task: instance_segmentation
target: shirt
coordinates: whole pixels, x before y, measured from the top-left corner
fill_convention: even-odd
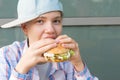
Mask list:
[[[16,41],[14,42],[10,45],[0,48],[0,80],[42,80],[39,75],[39,71],[37,67],[38,66],[35,66],[29,70],[29,72],[25,74],[21,74],[16,71],[15,68],[21,57],[25,50],[26,50],[27,46],[27,40],[20,42]],[[85,66],[84,70],[80,72],[77,72],[74,68],[74,66],[68,61],[64,61],[66,62],[54,63],[49,63],[50,65],[49,69],[48,67],[47,75],[45,75],[48,80],[61,80],[59,79],[64,80],[98,80],[98,78],[92,75],[89,71],[89,70],[85,64]]]
[[[45,64],[41,64],[37,65],[37,67],[40,79],[43,80],[47,80],[47,77],[45,77],[49,74],[47,74],[49,71],[50,66],[51,67],[50,63],[43,63]]]

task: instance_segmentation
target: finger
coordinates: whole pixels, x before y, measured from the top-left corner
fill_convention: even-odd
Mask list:
[[[47,61],[44,57],[40,57],[39,59],[38,57],[38,64],[42,64],[47,62]]]
[[[68,36],[66,35],[63,35],[59,36],[56,40],[60,43],[69,43],[74,42],[74,40]]]
[[[51,44],[40,48],[35,51],[36,54],[37,52],[37,54],[42,56],[45,52],[52,48],[56,47],[58,45],[55,43],[53,44]]]
[[[63,47],[71,49],[75,49],[76,48],[76,44],[70,43],[72,44],[62,44]]]
[[[57,37],[56,40],[58,40],[63,39],[69,37],[66,35],[61,35]]]
[[[37,49],[45,46],[51,44],[55,43],[57,42],[53,39],[43,39],[41,40],[40,40],[36,42],[31,45],[33,47],[31,48],[36,48]]]
[[[36,61],[37,64],[42,64],[47,62],[47,60],[43,57],[45,56],[37,56],[35,61]]]
[[[74,41],[72,38],[68,37],[63,39],[62,39],[58,42],[61,43],[73,43]]]

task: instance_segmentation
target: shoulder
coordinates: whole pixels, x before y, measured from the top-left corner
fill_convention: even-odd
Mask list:
[[[14,61],[18,61],[20,58],[25,44],[25,41],[21,42],[16,41],[11,44],[6,46],[5,46],[1,48],[0,49],[0,57],[8,61],[11,61],[11,63],[14,59]]]
[[[17,41],[13,42],[12,44],[5,46],[1,48],[0,49],[0,54],[2,52],[3,53],[7,53],[13,51],[11,52],[22,50],[24,48],[25,42],[26,41],[21,42]]]

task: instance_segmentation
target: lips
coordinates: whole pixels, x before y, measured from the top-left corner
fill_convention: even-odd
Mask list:
[[[48,38],[55,39],[57,37],[54,35],[44,35],[43,39],[44,37],[45,39]]]

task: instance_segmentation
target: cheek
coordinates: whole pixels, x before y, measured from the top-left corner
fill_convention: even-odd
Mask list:
[[[40,37],[42,35],[43,31],[42,27],[41,29],[39,28],[34,30],[34,35]]]
[[[57,27],[56,30],[56,34],[59,35],[62,33],[62,27]]]
[[[40,39],[43,32],[43,30],[38,28],[33,28],[30,32],[29,38],[30,37],[34,39]]]

